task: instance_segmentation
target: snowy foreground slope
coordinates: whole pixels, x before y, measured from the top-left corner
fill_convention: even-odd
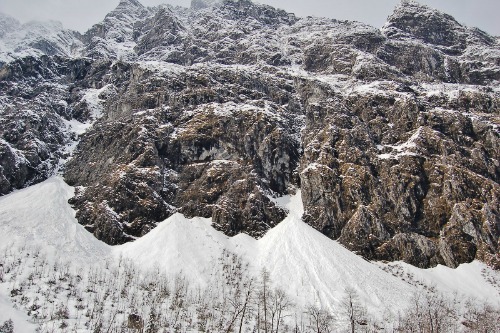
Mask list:
[[[478,262],[462,265],[455,270],[440,266],[429,270],[421,270],[405,264],[397,263],[375,265],[354,254],[301,221],[302,209],[300,194],[274,200],[289,211],[285,220],[259,240],[255,240],[243,234],[230,238],[212,228],[210,219],[195,218],[187,219],[179,214],[173,215],[144,237],[121,246],[111,247],[97,240],[76,221],[74,212],[66,201],[73,195],[73,190],[59,177],[53,177],[42,183],[0,198],[0,246],[2,253],[8,253],[9,249],[30,247],[49,254],[48,261],[55,260],[72,263],[82,270],[117,264],[127,258],[137,267],[138,276],[153,269],[170,276],[181,274],[191,283],[205,288],[211,283],[213,272],[222,270],[220,259],[225,250],[239,255],[246,262],[250,263],[250,271],[257,277],[263,267],[269,272],[273,286],[284,289],[294,303],[303,308],[314,305],[334,311],[340,306],[346,290],[351,289],[359,295],[361,304],[373,315],[379,318],[388,313],[395,314],[409,306],[414,294],[432,286],[448,296],[456,293],[462,297],[472,297],[482,302],[498,303],[500,299],[498,286],[495,281],[500,281],[500,275]],[[17,287],[16,282],[0,283],[0,324],[11,317],[17,327],[26,327],[27,333],[32,326],[23,326],[28,318],[22,311],[14,310],[9,302],[9,292]]]
[[[189,220],[177,213],[147,235],[132,243],[115,248],[114,252],[151,267],[156,264],[167,270],[178,270],[202,284],[213,270],[213,264],[225,249],[239,254],[247,261],[251,263],[257,275],[261,268],[266,268],[270,273],[272,281],[285,290],[298,302],[303,305],[318,302],[325,306],[337,306],[347,286],[353,288],[362,296],[367,306],[373,310],[382,311],[386,305],[395,312],[406,304],[413,291],[409,285],[384,272],[375,265],[364,260],[301,221],[302,204],[300,194],[291,198],[287,208],[291,210],[289,216],[281,223],[259,240],[255,240],[243,234],[230,238],[210,227],[210,220],[197,218]]]
[[[57,256],[63,257],[73,261],[92,262],[101,257],[105,257],[110,248],[100,242],[96,242],[94,237],[77,224],[74,217],[75,213],[66,201],[73,195],[73,189],[65,184],[61,178],[53,177],[42,183],[0,198],[0,218],[2,222],[0,226],[0,240],[2,245],[18,245],[22,244],[37,245]]]

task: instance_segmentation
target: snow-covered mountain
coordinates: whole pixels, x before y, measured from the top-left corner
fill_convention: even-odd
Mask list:
[[[133,49],[135,45],[134,30],[134,25],[139,24],[144,19],[151,15],[151,10],[145,8],[142,4],[135,0],[121,0],[117,8],[105,16],[105,20],[95,25],[83,35],[83,39],[85,46],[82,55],[96,59],[104,59],[108,58],[115,59],[126,59],[133,53]]]
[[[74,55],[79,55],[82,44],[79,34],[76,32],[64,29],[61,23],[56,21],[46,22],[39,22],[33,21],[21,24],[13,18],[0,13],[0,65],[7,63],[13,60],[30,56],[38,57],[43,55],[71,57]]]
[[[83,35],[63,29],[59,23],[21,23],[4,15],[0,16],[0,186],[0,230],[14,251],[5,251],[4,274],[10,281],[11,300],[2,296],[0,306],[13,302],[32,317],[43,317],[42,326],[69,324],[92,331],[103,326],[138,325],[135,317],[157,316],[155,308],[184,310],[180,331],[227,331],[239,317],[243,328],[252,330],[260,319],[260,299],[248,285],[272,283],[274,298],[285,293],[295,306],[289,305],[285,331],[296,325],[308,326],[314,313],[340,330],[347,321],[341,310],[347,297],[356,296],[359,311],[369,314],[355,322],[360,327],[406,330],[419,315],[412,305],[448,304],[450,329],[466,330],[496,313],[490,306],[480,311],[463,300],[475,296],[481,302],[498,303],[498,274],[489,267],[499,268],[500,210],[500,47],[497,39],[480,30],[461,25],[450,16],[413,1],[401,2],[381,29],[361,23],[322,18],[304,18],[247,0],[193,1],[190,9],[165,5],[149,8],[134,0],[121,0],[115,9]],[[40,257],[75,262],[83,269],[70,268],[58,288],[72,290],[66,305],[57,293],[47,292],[45,301],[56,306],[40,306],[34,286],[51,289],[52,275],[38,271]],[[165,284],[175,289],[180,275],[192,288],[185,306],[178,307],[170,295],[154,306],[147,299],[163,298]],[[104,298],[90,296],[96,271],[109,283],[121,285],[120,290],[97,288]],[[226,280],[239,301],[229,302],[219,294]],[[234,304],[247,304],[242,289],[257,298],[248,313]],[[169,277],[149,289],[143,285],[160,272]],[[87,312],[104,312],[103,317],[89,315],[86,324],[77,319]],[[178,317],[161,318],[164,328],[176,325]],[[27,279],[34,270],[41,282],[38,286]],[[130,272],[140,272],[136,285],[129,281]],[[92,282],[76,287],[71,281],[83,278]],[[229,303],[242,313],[229,317]],[[20,266],[17,251],[30,259]],[[123,294],[123,284],[133,287],[133,292]],[[454,303],[449,300],[456,290],[461,295]],[[445,297],[432,299],[434,289]],[[427,295],[416,301],[414,294]]]

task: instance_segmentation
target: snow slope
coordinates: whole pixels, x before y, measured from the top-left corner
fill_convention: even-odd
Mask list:
[[[28,188],[17,191],[0,198],[0,248],[9,244],[38,246],[55,256],[62,257],[70,261],[85,262],[95,262],[96,259],[103,258],[109,253],[109,246],[97,240],[80,225],[75,220],[75,211],[68,205],[68,199],[74,196],[74,189],[64,183],[61,177],[52,177],[46,181]]]
[[[491,270],[487,265],[478,261],[460,265],[458,268],[454,269],[441,265],[433,268],[424,270],[415,267],[403,262],[390,263],[388,266],[399,267],[404,272],[403,277],[428,286],[434,286],[440,291],[450,295],[456,292],[465,297],[489,302],[491,304],[500,306],[500,273]]]
[[[132,243],[111,247],[97,240],[75,221],[75,213],[66,201],[73,195],[73,190],[59,177],[54,177],[42,183],[10,194],[0,198],[0,248],[13,245],[19,246],[24,244],[37,245],[60,259],[76,262],[81,265],[99,265],[110,259],[128,258],[141,269],[159,269],[168,274],[181,273],[194,283],[204,286],[218,267],[218,260],[225,249],[242,256],[243,260],[249,262],[254,274],[259,274],[262,268],[268,269],[273,283],[287,292],[294,302],[301,306],[313,304],[334,308],[340,303],[348,287],[357,292],[363,305],[374,315],[382,315],[388,312],[396,313],[405,307],[419,287],[417,283],[405,282],[399,276],[409,281],[405,276],[382,270],[379,265],[364,260],[301,221],[303,210],[300,191],[295,196],[275,199],[277,203],[288,209],[289,213],[285,220],[258,241],[243,234],[230,238],[212,228],[210,219],[197,218],[189,219],[180,214],[173,215],[148,234]],[[412,280],[436,286],[438,290],[450,295],[456,292],[495,303],[500,299],[498,287],[491,282],[500,281],[500,275],[480,263],[465,264],[455,270],[440,266],[429,270],[422,270],[405,264],[395,263],[412,276]],[[0,309],[9,307],[7,291],[0,289]]]
[[[243,234],[230,238],[212,228],[210,219],[195,218],[187,219],[179,214],[172,216],[148,234],[132,243],[128,243],[114,248],[115,256],[128,258],[145,268],[158,267],[172,273],[182,273],[201,285],[208,281],[217,260],[225,249],[240,255],[249,262],[256,275],[264,268],[269,271],[271,279],[277,287],[287,291],[294,301],[303,306],[318,303],[325,307],[337,307],[345,294],[346,288],[352,288],[357,292],[368,309],[384,311],[386,306],[395,313],[402,307],[406,306],[414,291],[413,287],[385,272],[377,266],[359,257],[306,224],[301,219],[303,211],[301,196],[299,191],[298,194],[286,200],[284,205],[290,212],[285,220],[259,240],[255,240]]]
[[[270,271],[272,279],[304,305],[311,303],[312,299],[326,307],[334,307],[341,302],[347,288],[355,290],[366,307],[371,310],[377,310],[381,315],[386,306],[395,314],[399,308],[406,306],[414,290],[411,286],[387,274],[375,265],[354,254],[335,241],[331,240],[302,221],[303,209],[301,196],[299,191],[285,206],[289,211],[288,217],[257,242],[258,254],[257,261],[261,267],[265,267]],[[252,254],[248,253],[247,258],[252,259]]]
[[[128,258],[145,269],[156,267],[175,274],[183,273],[194,282],[203,285],[209,280],[210,275],[216,267],[216,262],[224,249],[238,254],[251,264],[254,274],[258,274],[264,268],[269,271],[271,279],[277,287],[284,289],[300,305],[305,306],[314,303],[333,308],[338,307],[348,288],[355,290],[363,304],[375,315],[381,316],[387,311],[394,313],[408,305],[417,288],[417,283],[410,284],[356,255],[309,226],[301,220],[303,210],[300,191],[296,196],[277,199],[277,203],[289,210],[289,216],[261,239],[257,240],[243,234],[230,238],[212,228],[210,219],[195,218],[190,220],[177,213],[148,234],[132,243],[124,244],[113,249],[115,256]],[[440,266],[429,270],[422,270],[409,265],[404,266],[416,276],[422,276],[417,280],[428,286],[436,286],[438,290],[448,295],[455,293],[496,303],[500,300],[499,290],[486,281],[487,277],[482,271],[492,272],[484,264],[476,263],[461,266],[456,270]]]

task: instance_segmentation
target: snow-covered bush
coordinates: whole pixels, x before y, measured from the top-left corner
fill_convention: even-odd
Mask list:
[[[14,333],[14,325],[12,320],[10,319],[6,321],[0,326],[0,333]]]

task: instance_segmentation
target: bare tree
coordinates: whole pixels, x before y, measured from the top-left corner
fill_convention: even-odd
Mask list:
[[[244,299],[242,315],[241,314],[239,329],[239,333],[242,333],[245,316],[250,306],[251,301],[254,293],[254,286],[253,279],[250,279],[246,287],[245,299]]]
[[[434,333],[445,332],[453,332],[458,318],[456,311],[447,299],[445,298],[433,288],[424,292],[418,292],[414,294],[412,301],[412,305],[400,319],[398,331],[403,332]]]
[[[290,299],[286,293],[281,289],[276,289],[270,294],[271,298],[270,302],[271,304],[271,331],[278,333],[279,331],[280,325],[286,316],[286,312],[293,307],[293,305]]]
[[[268,333],[268,311],[269,291],[270,275],[268,271],[264,268],[261,272],[261,285],[260,298],[259,296],[260,303],[262,303],[264,319],[264,333]],[[260,328],[260,321],[258,324]]]
[[[159,330],[159,315],[157,311],[155,306],[153,305],[150,309],[149,315],[148,317],[148,321],[145,328],[145,333],[157,333]]]
[[[310,323],[310,328],[316,333],[329,333],[332,329],[332,325],[334,321],[334,316],[324,309],[314,305],[310,305],[307,310],[307,314],[309,315]]]
[[[349,322],[349,326],[351,333],[353,333],[356,331],[356,327],[360,325],[365,326],[366,324],[366,312],[360,303],[358,294],[356,292],[353,288],[346,288],[344,297],[341,304],[342,304],[343,311],[347,318]]]
[[[500,309],[494,307],[489,304],[476,305],[471,301],[467,301],[465,308],[465,312],[463,315],[464,320],[463,320],[462,324],[465,328],[464,332],[495,332],[500,326]]]
[[[5,333],[14,333],[14,324],[12,320],[10,319],[6,321],[1,325],[0,326],[0,332]]]
[[[240,319],[239,328],[239,332],[242,332],[244,319],[254,290],[253,287],[253,281],[251,278],[249,281],[240,286],[239,285],[232,296],[228,300],[231,307],[230,316],[230,320],[226,330],[227,333],[231,332],[238,318]]]
[[[186,304],[185,305],[186,298],[188,291],[188,285],[185,277],[181,275],[177,275],[175,279],[173,292],[172,297],[173,298],[170,305],[170,310],[172,310],[174,314],[173,322],[172,326],[176,327],[180,319],[181,313],[185,308]]]
[[[249,275],[249,270],[248,263],[244,263],[241,257],[225,249],[219,259],[219,267],[223,267],[221,271],[216,270],[213,275],[215,279],[211,285],[216,289],[211,291],[213,298],[219,300],[218,303],[211,306],[217,310],[218,331],[231,332],[237,328],[241,333],[244,329],[245,319],[249,316],[256,294],[256,284],[254,278]],[[205,311],[201,311],[202,319]]]

